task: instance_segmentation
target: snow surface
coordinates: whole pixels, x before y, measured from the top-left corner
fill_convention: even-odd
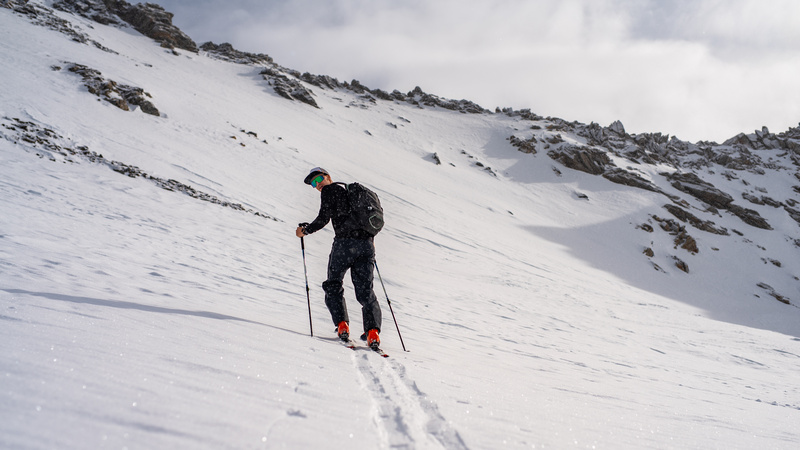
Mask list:
[[[543,154],[521,154],[506,139],[531,127],[529,122],[499,114],[472,115],[387,101],[371,102],[349,92],[312,88],[320,109],[278,97],[255,68],[178,50],[177,55],[129,29],[118,29],[57,13],[117,54],[101,51],[0,8],[0,133],[0,364],[0,447],[12,449],[93,448],[331,448],[615,448],[797,448],[800,433],[800,311],[759,292],[751,279],[761,277],[799,303],[797,247],[787,244],[785,233],[756,230],[724,216],[719,224],[745,230],[746,236],[716,236],[698,232],[699,255],[680,254],[693,268],[688,275],[668,262],[676,252],[669,238],[635,229],[664,204],[664,197],[563,168]],[[302,254],[293,228],[316,215],[319,194],[301,182],[309,168],[320,165],[330,170],[336,180],[363,182],[380,193],[388,224],[376,241],[379,267],[408,352],[403,351],[379,282],[375,285],[384,309],[383,346],[391,358],[338,345],[321,292],[333,232],[328,228],[305,239],[314,335],[310,337]],[[123,176],[102,165],[13,139],[14,118],[52,130],[63,147],[84,145],[105,158],[136,166],[153,176],[178,181],[253,211],[239,211],[162,189],[147,179]],[[50,67],[84,63],[110,79],[147,90],[163,117],[123,111],[89,94],[76,74]],[[763,251],[754,242],[780,257],[782,269],[760,262]],[[641,253],[644,246],[655,248],[661,271],[656,271]],[[352,314],[358,317],[351,287],[347,289]]]

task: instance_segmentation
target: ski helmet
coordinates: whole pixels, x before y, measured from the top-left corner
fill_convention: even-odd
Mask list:
[[[311,184],[311,180],[315,178],[316,176],[321,174],[324,175],[329,175],[329,173],[324,169],[320,167],[314,167],[305,178],[304,181],[305,184],[309,185]]]

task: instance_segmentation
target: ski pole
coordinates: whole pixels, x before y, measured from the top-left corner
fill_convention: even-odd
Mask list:
[[[394,321],[402,347],[404,351],[408,352],[404,344],[395,315],[393,311],[392,305],[390,300],[386,291],[385,285],[382,279],[380,272],[378,268],[377,262],[374,263],[380,281],[386,297],[388,305]]]
[[[310,334],[313,338],[313,325],[311,313],[310,296],[310,290],[308,282],[307,268],[306,261],[305,252],[304,239],[305,238],[301,237],[301,246],[303,258],[304,272],[305,278],[308,307],[309,316]]]

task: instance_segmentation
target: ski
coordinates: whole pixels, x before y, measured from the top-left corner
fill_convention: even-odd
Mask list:
[[[381,355],[382,357],[387,358],[390,356],[382,350],[378,347],[373,347],[369,346],[366,348],[368,348]],[[364,333],[360,336],[360,340],[367,342],[367,337],[366,333]]]
[[[348,338],[349,339],[339,339],[340,344],[341,343],[348,348],[355,350],[357,347],[356,343]]]
[[[379,348],[374,348],[370,347],[370,350],[374,351],[376,353],[385,358],[388,358],[389,356],[389,355]]]
[[[388,358],[389,356],[386,352],[379,348],[374,348],[366,346],[358,346],[356,342],[348,338],[348,339],[344,340],[340,339],[338,340],[342,345],[355,351],[361,349],[368,349],[376,353],[385,358]]]

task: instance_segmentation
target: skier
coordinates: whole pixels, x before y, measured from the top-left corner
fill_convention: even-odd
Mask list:
[[[378,349],[380,342],[379,336],[382,318],[381,309],[373,289],[373,268],[375,264],[375,250],[373,236],[356,226],[350,216],[350,209],[347,188],[341,183],[334,183],[329,173],[324,168],[314,167],[304,179],[305,184],[311,185],[321,193],[321,206],[317,217],[310,223],[302,223],[296,230],[296,236],[301,238],[320,230],[332,220],[335,235],[328,263],[327,279],[322,285],[325,295],[325,301],[340,339],[349,340],[349,318],[344,296],[343,281],[346,271],[350,270],[356,297],[362,308],[362,317],[367,343],[372,349]]]

